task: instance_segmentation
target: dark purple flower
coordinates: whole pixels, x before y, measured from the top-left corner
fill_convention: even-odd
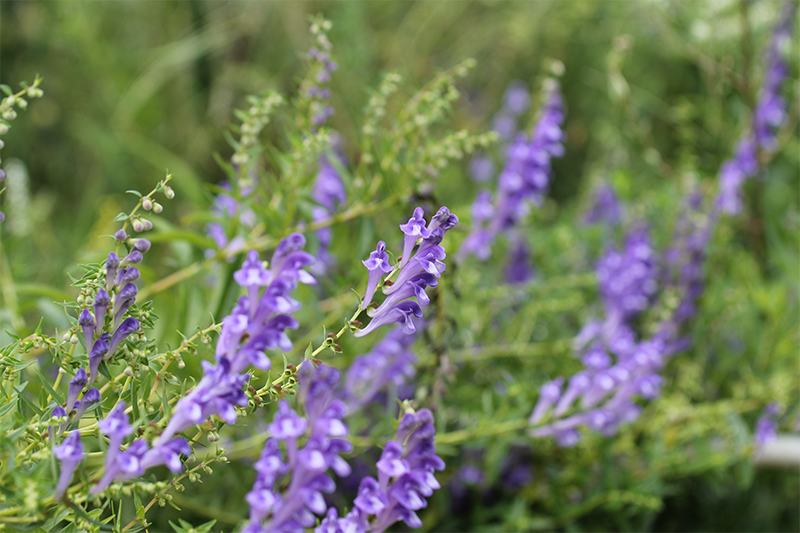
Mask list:
[[[88,385],[93,384],[97,377],[99,366],[109,352],[108,344],[104,338],[100,338],[93,344],[92,349],[89,355],[89,380]]]
[[[140,328],[140,324],[138,320],[130,317],[123,321],[116,330],[111,338],[108,349],[108,357],[110,357],[114,354],[121,343],[131,334],[139,330]]]
[[[79,394],[81,393],[83,389],[88,383],[86,371],[82,368],[79,368],[76,373],[75,377],[69,381],[69,386],[67,403],[65,409],[67,413],[71,412],[77,399]]]
[[[422,318],[423,314],[419,304],[413,301],[407,300],[387,310],[380,315],[376,315],[366,327],[354,333],[354,337],[362,337],[367,335],[381,326],[393,323],[398,323],[401,327],[402,331],[407,334],[412,333],[417,330],[411,317]]]
[[[100,335],[103,330],[105,317],[107,308],[111,304],[111,300],[106,290],[100,288],[97,293],[94,300],[94,315],[96,319],[95,331],[95,335]]]
[[[75,414],[72,420],[77,421],[81,419],[86,410],[98,404],[101,400],[101,396],[97,388],[92,388],[86,392],[82,398],[75,403]]]
[[[120,260],[117,254],[111,251],[108,256],[106,263],[106,290],[110,291],[113,286],[116,274],[117,269],[120,265]]]
[[[80,315],[78,323],[82,329],[84,334],[85,346],[88,351],[92,345],[94,336],[95,322],[91,313],[88,309],[84,309]]]

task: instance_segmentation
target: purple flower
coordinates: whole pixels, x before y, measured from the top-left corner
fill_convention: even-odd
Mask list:
[[[141,252],[137,249],[133,249],[129,254],[120,261],[119,266],[121,267],[125,267],[131,264],[138,264],[143,260],[143,256]]]
[[[106,290],[110,291],[113,286],[114,281],[116,274],[117,269],[120,265],[120,260],[117,254],[111,251],[108,256],[106,263]]]
[[[96,319],[95,331],[95,335],[100,335],[103,330],[105,317],[107,308],[112,303],[107,291],[101,288],[98,291],[94,301],[94,315]]]
[[[719,190],[716,200],[716,207],[725,213],[732,215],[740,214],[743,206],[741,196],[741,190],[744,183],[747,179],[756,175],[759,169],[757,147],[755,139],[748,135],[743,138],[736,147],[736,152],[733,159],[727,161],[720,167],[719,184]]]
[[[411,258],[411,253],[416,241],[420,238],[428,238],[431,234],[431,229],[426,228],[426,222],[424,218],[424,210],[420,207],[416,207],[413,214],[406,224],[399,225],[405,236],[402,256],[399,267],[403,268]]]
[[[141,467],[145,470],[154,466],[164,464],[174,473],[179,473],[182,468],[181,455],[188,456],[191,454],[191,449],[185,439],[181,438],[176,438],[160,446],[152,448],[145,453],[141,461]]]
[[[89,355],[89,380],[88,385],[93,384],[97,377],[99,366],[109,352],[109,348],[105,339],[102,337],[95,342]]]
[[[89,350],[93,340],[95,325],[94,319],[91,313],[88,309],[84,309],[81,313],[78,322],[84,333],[85,345],[87,351]]]
[[[69,381],[69,386],[67,403],[65,409],[67,413],[71,412],[77,399],[79,394],[81,393],[83,389],[88,383],[86,371],[82,368],[79,368],[76,373],[75,377]]]
[[[386,247],[384,241],[379,241],[377,246],[376,251],[370,253],[370,257],[362,262],[369,272],[368,284],[365,294],[363,298],[362,309],[366,309],[370,304],[382,276],[393,269],[389,263],[389,257],[386,251]]]
[[[564,380],[564,377],[559,377],[549,382],[544,384],[540,390],[540,394],[539,399],[529,419],[529,422],[532,426],[538,424],[561,397],[561,391]]]
[[[328,508],[322,493],[332,493],[336,484],[325,472],[329,467],[342,476],[350,475],[350,468],[339,454],[353,450],[347,441],[327,438],[331,435],[348,433],[346,427],[339,419],[344,413],[343,404],[337,400],[331,400],[333,387],[337,385],[339,378],[338,370],[322,366],[313,371],[305,370],[301,373],[301,399],[306,405],[308,420],[302,418],[289,408],[287,402],[281,402],[270,430],[272,437],[266,443],[261,457],[255,466],[258,474],[253,489],[246,497],[250,507],[250,522],[247,530],[258,531],[299,531],[316,525],[315,515],[324,515]],[[275,485],[278,477],[287,473],[291,473],[291,481],[282,495]],[[297,449],[297,440],[303,434],[310,436],[303,448]],[[277,443],[280,439],[285,441],[287,450],[286,462]]]
[[[117,328],[125,313],[135,301],[138,290],[135,284],[129,283],[123,287],[117,295],[114,304],[112,312],[114,316],[114,322],[113,327]]]
[[[114,354],[121,343],[131,334],[139,330],[140,328],[140,324],[138,320],[131,317],[124,319],[111,337],[108,349],[108,357],[110,357]]]
[[[101,396],[99,392],[96,388],[92,388],[84,394],[81,400],[77,401],[75,405],[75,414],[72,420],[77,421],[81,419],[86,410],[98,404],[101,400]]]
[[[54,448],[54,455],[61,463],[61,469],[59,479],[56,487],[54,499],[57,501],[61,500],[73,476],[75,470],[78,465],[83,459],[83,446],[80,439],[80,432],[76,430],[69,433],[60,445]]]
[[[423,314],[419,304],[409,300],[401,303],[387,310],[380,315],[376,315],[366,327],[354,333],[354,337],[362,337],[367,335],[381,326],[393,323],[398,323],[404,333],[409,334],[417,330],[411,317],[422,318]]]
[[[106,456],[105,469],[107,472],[114,461],[124,438],[131,434],[133,430],[128,421],[128,417],[125,413],[126,405],[124,401],[120,401],[116,405],[108,414],[106,418],[99,421],[98,425],[100,429],[109,439],[108,451]]]
[[[234,273],[234,280],[241,286],[247,289],[250,302],[251,315],[254,315],[257,309],[260,287],[267,286],[271,280],[271,273],[265,269],[258,256],[258,252],[254,250],[250,250],[245,261],[242,265],[241,269]]]

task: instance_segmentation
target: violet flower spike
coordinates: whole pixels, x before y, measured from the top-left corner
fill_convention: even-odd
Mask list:
[[[78,396],[82,391],[84,387],[88,384],[88,380],[86,372],[83,368],[79,368],[76,373],[75,377],[69,381],[68,399],[65,410],[67,413],[71,412],[78,397]]]
[[[89,309],[85,309],[81,312],[78,323],[81,328],[82,328],[84,336],[86,350],[89,351],[93,341],[95,326],[96,326],[95,321]]]
[[[390,294],[377,309],[369,309],[367,312],[368,316],[374,317],[385,312],[391,307],[403,300],[413,297],[417,297],[420,304],[424,306],[430,304],[430,299],[425,291],[426,286],[435,287],[439,284],[437,280],[433,275],[426,272],[423,272],[410,279],[399,289]]]
[[[416,207],[412,216],[406,224],[399,225],[405,235],[404,240],[404,244],[402,256],[399,266],[402,269],[410,259],[413,248],[418,238],[426,238],[430,236],[431,230],[426,227],[426,222],[424,218],[424,210],[420,207]]]
[[[60,445],[54,448],[54,455],[61,463],[61,470],[55,492],[54,498],[57,502],[63,497],[77,467],[84,457],[82,443],[80,439],[80,432],[76,430],[69,433]]]
[[[101,288],[98,291],[94,301],[94,314],[96,322],[95,329],[95,335],[100,335],[103,330],[105,317],[107,308],[112,303],[107,291]]]
[[[370,253],[370,257],[362,262],[369,272],[368,285],[361,305],[361,309],[365,309],[369,307],[380,280],[383,274],[391,272],[392,268],[389,263],[389,257],[386,251],[386,246],[384,241],[379,241],[377,246],[376,251]]]

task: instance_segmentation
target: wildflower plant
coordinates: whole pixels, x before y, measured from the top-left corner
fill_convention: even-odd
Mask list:
[[[740,282],[761,275],[746,261],[729,263],[733,226],[748,200],[744,180],[765,170],[792,128],[783,81],[792,75],[789,54],[794,4],[787,3],[768,46],[764,83],[734,157],[701,179],[679,164],[680,185],[651,201],[635,202],[637,181],[609,155],[602,184],[574,205],[551,198],[583,125],[570,122],[570,109],[578,109],[562,61],[545,61],[540,77],[509,85],[487,132],[449,128],[449,116],[470,106],[472,59],[454,65],[414,91],[395,72],[386,72],[366,95],[357,125],[341,118],[338,77],[351,76],[330,38],[331,21],[314,16],[295,91],[283,93],[267,87],[247,98],[224,135],[230,147],[215,155],[223,179],[208,187],[207,204],[186,214],[172,208],[183,178],[167,173],[148,194],[128,190],[134,206],[108,221],[68,292],[48,292],[65,317],[38,319],[33,305],[12,306],[17,288],[0,256],[0,294],[17,319],[0,354],[0,527],[23,531],[195,531],[360,533],[398,528],[465,529],[475,520],[494,530],[543,530],[612,524],[623,508],[627,528],[647,529],[666,506],[674,480],[707,474],[742,478],[796,410],[797,386],[765,367],[742,370],[722,345],[737,342],[713,315],[728,316],[745,289],[721,287],[709,271],[728,268]],[[773,352],[786,353],[796,302],[776,289],[750,295],[774,321]],[[620,64],[630,44],[621,37],[607,59],[610,99],[634,115]],[[40,79],[0,102],[0,136],[29,98],[41,97]],[[706,378],[715,370],[732,374],[731,385]]]

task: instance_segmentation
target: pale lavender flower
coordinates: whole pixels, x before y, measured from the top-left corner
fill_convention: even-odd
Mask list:
[[[411,258],[411,253],[416,241],[420,238],[428,238],[432,231],[426,227],[426,222],[424,219],[424,210],[420,207],[416,207],[413,214],[406,224],[399,225],[405,236],[402,256],[399,267],[403,268]]]
[[[58,482],[55,491],[54,499],[57,501],[61,500],[73,476],[75,470],[84,457],[83,450],[83,446],[80,439],[80,432],[76,430],[69,433],[64,439],[62,443],[54,448],[54,455],[61,463],[61,469]]]
[[[98,425],[102,433],[109,437],[109,441],[108,450],[105,463],[105,470],[108,471],[115,460],[123,440],[134,431],[128,421],[128,417],[125,413],[126,403],[120,400],[116,405],[108,414],[106,418],[99,421]]]
[[[368,270],[369,274],[367,288],[363,298],[362,309],[369,307],[380,280],[384,274],[389,272],[393,269],[389,263],[389,257],[386,251],[386,246],[384,241],[379,241],[377,246],[376,251],[370,253],[369,259],[361,261]]]

